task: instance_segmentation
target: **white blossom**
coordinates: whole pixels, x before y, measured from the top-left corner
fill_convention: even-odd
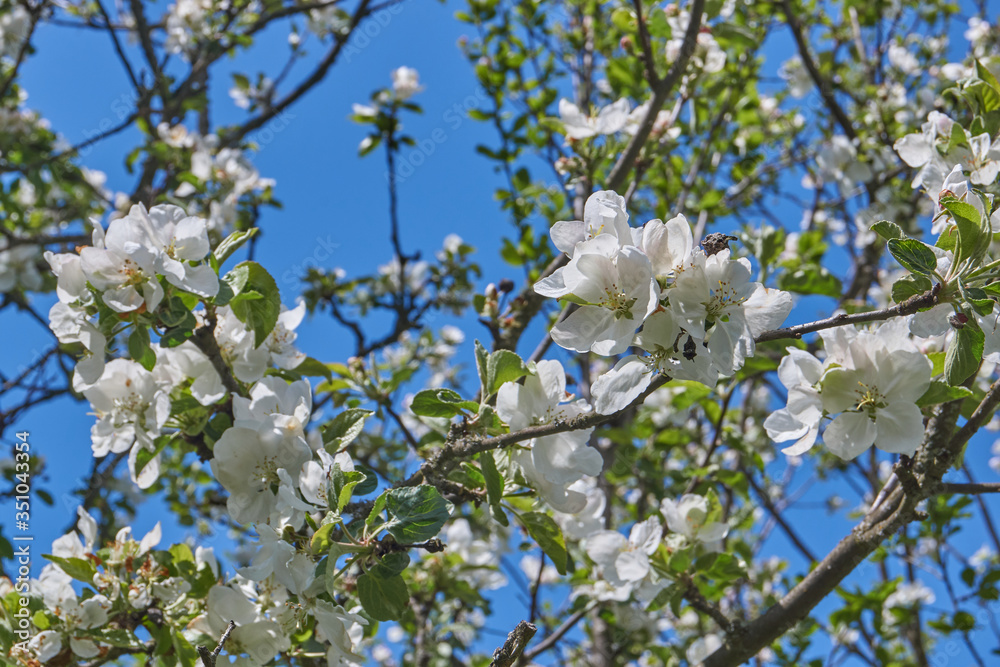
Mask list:
[[[721,542],[729,532],[728,524],[707,520],[710,510],[708,501],[705,497],[694,494],[685,494],[676,502],[669,498],[663,499],[661,503],[661,512],[665,518],[670,531],[684,537],[692,544],[703,544],[708,551],[721,551]]]
[[[566,139],[579,140],[601,135],[609,135],[624,130],[629,120],[630,105],[627,99],[622,98],[610,105],[599,110],[596,116],[591,117],[583,113],[577,105],[564,98],[559,101],[559,113],[564,127]]]

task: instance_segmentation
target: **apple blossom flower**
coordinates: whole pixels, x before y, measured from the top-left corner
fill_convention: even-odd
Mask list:
[[[814,82],[806,69],[800,56],[796,55],[783,63],[779,69],[779,76],[787,83],[789,94],[795,98],[802,98],[809,94],[814,86]]]
[[[585,115],[577,105],[564,98],[559,101],[559,112],[567,139],[579,140],[601,135],[611,135],[623,130],[627,125],[630,109],[630,105],[627,99],[623,98],[599,110],[597,115],[593,117]]]
[[[93,246],[80,249],[81,268],[86,279],[101,292],[103,302],[111,309],[121,313],[132,312],[143,307],[148,311],[155,310],[165,294],[156,276],[159,251],[150,246],[146,232],[137,218],[127,217],[112,221],[106,234],[100,224],[94,224]]]
[[[770,438],[776,442],[796,440],[794,444],[781,451],[790,456],[802,455],[812,447],[818,435],[820,423],[823,415],[822,402],[817,387],[824,371],[823,364],[810,353],[789,346],[788,355],[781,359],[778,370],[779,379],[788,391],[787,403],[786,407],[773,412],[766,418],[763,425]]]
[[[950,137],[954,122],[946,115],[937,111],[932,111],[927,115],[927,120],[921,127],[921,132],[906,135],[895,142],[893,147],[899,156],[909,167],[920,168],[911,186],[915,189],[923,187],[933,196],[941,190],[941,186],[948,171],[948,165],[937,150],[937,142],[941,140],[947,141]]]
[[[469,522],[462,517],[448,524],[445,530],[445,541],[447,545],[448,553],[456,554],[465,565],[458,570],[456,575],[474,587],[486,590],[495,590],[507,584],[507,577],[499,571],[500,557],[503,550],[494,538],[489,542],[474,538]]]
[[[702,544],[709,551],[721,551],[721,542],[729,532],[729,525],[719,522],[706,522],[709,512],[709,503],[705,497],[694,494],[684,494],[678,502],[666,497],[661,502],[661,512],[665,518],[670,531],[685,538],[690,544]]]
[[[81,506],[77,508],[78,519],[76,531],[72,531],[53,541],[51,553],[56,556],[66,558],[78,558],[85,559],[88,554],[93,554],[97,539],[97,524],[93,517]]]
[[[654,275],[658,277],[673,277],[677,271],[689,258],[694,248],[694,241],[689,223],[683,215],[678,215],[664,223],[658,219],[647,222],[642,228],[641,242],[637,244],[650,259]]]
[[[657,306],[658,289],[654,280],[649,259],[643,252],[634,246],[617,247],[617,240],[609,235],[601,234],[588,241],[577,244],[573,257],[568,265],[557,270],[552,276],[535,284],[535,291],[545,296],[559,298],[571,295],[582,306],[551,329],[552,339],[562,347],[580,352],[592,351],[604,355],[618,354],[626,350],[640,324]]]
[[[147,488],[159,477],[159,453],[155,454],[141,470],[137,470],[137,458],[140,450],[157,451],[153,441],[159,434],[170,412],[170,397],[159,388],[152,374],[134,361],[116,358],[107,364],[101,377],[94,384],[81,391],[93,407],[97,420],[91,430],[93,456],[100,458],[108,454],[129,451],[128,461],[131,478],[141,488]]]
[[[590,195],[585,204],[583,221],[559,221],[552,226],[550,233],[554,246],[572,258],[576,247],[579,243],[590,240],[601,234],[609,235],[617,239],[619,245],[639,245],[641,230],[630,227],[624,198],[612,191],[599,191]]]
[[[537,361],[535,374],[527,376],[522,385],[512,381],[501,386],[497,398],[497,413],[514,432],[533,425],[552,423],[558,420],[567,420],[590,411],[590,406],[582,399],[567,404],[573,396],[567,393],[565,372],[561,364],[554,360]],[[589,447],[587,443],[593,429],[581,429],[533,439],[525,444],[526,449],[515,457],[529,478],[543,477],[551,484],[566,487],[585,476],[597,476],[603,468],[603,458],[597,450]]]
[[[164,348],[157,344],[151,345],[157,357],[157,362],[152,372],[158,384],[162,387],[172,389],[191,379],[189,387],[192,397],[202,405],[208,406],[222,399],[226,394],[226,390],[218,373],[209,358],[189,340],[180,345],[172,348]]]
[[[369,623],[359,614],[347,611],[341,606],[319,599],[310,599],[307,610],[316,622],[317,639],[330,646],[327,653],[328,666],[342,665],[346,662],[360,664],[364,664],[364,658],[357,654],[358,646],[363,636],[363,626]]]
[[[585,540],[585,549],[589,557],[600,567],[604,579],[615,588],[631,590],[650,574],[649,556],[656,552],[662,536],[662,528],[657,517],[651,517],[647,520],[634,524],[628,538],[618,532],[606,530],[594,533]]]
[[[686,650],[685,655],[690,665],[696,665],[700,664],[707,658],[721,648],[723,643],[720,637],[715,634],[709,634],[696,638]]]
[[[988,132],[972,137],[968,137],[970,148],[965,162],[970,174],[969,180],[974,184],[984,186],[993,184],[1000,172],[1000,137],[994,142]]]
[[[42,570],[38,579],[32,582],[32,592],[41,596],[46,606],[62,623],[54,628],[55,635],[46,638],[44,648],[40,647],[40,653],[50,653],[58,643],[59,650],[67,639],[73,654],[86,659],[95,658],[102,652],[98,643],[79,631],[85,631],[105,625],[108,621],[111,603],[105,595],[97,594],[81,601],[71,586],[72,578],[54,564],[48,564]]]
[[[423,89],[419,84],[419,75],[416,69],[403,66],[392,71],[391,75],[393,92],[398,100],[405,101]]]
[[[753,355],[755,349],[754,336],[781,324],[791,310],[792,302],[790,294],[779,290],[765,288],[762,284],[750,281],[750,262],[746,259],[730,260],[730,253],[726,249],[707,257],[700,249],[694,251],[677,275],[672,288],[668,293],[671,310],[680,326],[696,339],[705,339],[713,363],[720,373],[727,376],[742,367],[746,358]]]
[[[892,611],[894,609],[910,608],[921,604],[934,604],[935,598],[933,591],[919,581],[900,583],[885,600],[883,604],[883,621],[888,625],[897,625],[900,621]]]
[[[932,365],[929,359],[917,350],[907,337],[905,322],[901,325],[883,325],[874,332],[861,332],[851,341],[843,365],[829,369],[823,376],[821,394],[824,410],[830,414],[839,413],[825,429],[824,440],[831,451],[846,460],[853,459],[873,445],[890,453],[913,455],[923,436],[923,419],[916,401],[927,389],[930,384]]]
[[[259,547],[250,565],[238,570],[240,575],[254,581],[260,582],[272,576],[292,593],[297,595],[306,591],[315,579],[316,564],[308,554],[296,551],[294,546],[283,539],[275,529],[267,525],[258,525]]]
[[[108,340],[89,319],[86,310],[68,305],[59,300],[51,308],[49,314],[49,326],[60,342],[65,344],[80,343],[85,347],[84,357],[78,361],[75,367],[73,385],[79,389],[93,385],[103,375],[105,368],[105,348]]]
[[[36,267],[41,254],[39,246],[28,243],[22,243],[10,248],[8,239],[0,236],[0,292],[10,292],[17,288],[33,291],[41,290],[42,284],[42,278]]]
[[[225,431],[216,443],[211,467],[217,479],[230,494],[227,504],[230,515],[239,523],[264,523],[269,520],[279,501],[272,488],[278,488],[282,481],[279,470],[298,472],[304,463],[312,458],[312,451],[301,434],[275,426],[284,419],[259,422],[251,420],[236,420],[233,426]]]

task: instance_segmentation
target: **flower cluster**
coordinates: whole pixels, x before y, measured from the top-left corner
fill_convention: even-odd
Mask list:
[[[625,407],[647,387],[654,372],[709,384],[738,370],[755,349],[754,336],[783,322],[793,304],[789,294],[752,281],[749,260],[731,258],[728,247],[705,250],[694,245],[691,229],[683,215],[664,222],[654,219],[640,228],[629,227],[624,198],[609,190],[592,194],[586,203],[583,221],[559,222],[550,230],[554,245],[570,257],[569,263],[535,284],[535,292],[579,305],[577,309],[551,329],[552,340],[562,347],[579,352],[591,351],[604,355],[619,355],[635,345],[643,353],[626,356],[609,372],[596,379],[592,391],[597,412],[608,414]]]
[[[603,459],[599,452],[587,444],[593,428],[570,431],[529,440],[519,449],[511,452],[511,462],[518,467],[532,487],[556,510],[572,514],[583,510],[587,502],[586,495],[568,488],[586,476],[597,476],[603,468]],[[565,371],[557,360],[538,361],[535,374],[527,377],[522,385],[515,382],[505,383],[499,390],[497,398],[497,413],[513,431],[575,417],[590,411],[590,407],[583,398],[569,403],[573,396],[567,392]]]

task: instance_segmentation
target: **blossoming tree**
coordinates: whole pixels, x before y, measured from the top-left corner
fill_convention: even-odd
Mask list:
[[[27,313],[49,332],[52,348],[26,369],[2,376],[0,426],[6,442],[25,442],[17,427],[36,405],[68,393],[91,415],[92,474],[67,531],[33,572],[19,570],[12,531],[0,534],[0,662],[16,665],[528,665],[940,664],[943,654],[983,666],[996,640],[1000,546],[990,505],[983,435],[1000,401],[1000,262],[997,189],[1000,161],[1000,32],[983,6],[939,2],[839,3],[709,1],[669,4],[471,0],[456,15],[477,37],[460,44],[485,94],[471,116],[496,128],[496,143],[478,149],[506,181],[495,197],[513,225],[500,253],[522,282],[481,274],[474,249],[455,234],[427,261],[403,248],[397,164],[413,141],[402,126],[425,94],[417,71],[402,66],[350,116],[364,129],[358,153],[386,157],[392,258],[367,276],[328,267],[309,271],[296,306],[252,253],[280,185],[254,168],[252,134],[314,90],[389,3],[181,0],[174,3],[20,0],[0,9],[0,309]],[[47,23],[105,32],[138,101],[120,124],[73,146],[27,105],[21,70]],[[234,553],[218,555],[197,538],[166,545],[160,524],[140,538],[130,526],[152,496],[171,508],[163,523],[230,529]],[[84,149],[130,128],[142,139],[124,159],[135,181],[120,193],[86,165]],[[224,55],[239,60],[263,34],[288,35],[288,63],[273,72],[219,74]],[[296,332],[306,314],[335,321],[353,340],[354,350],[301,349]],[[12,493],[45,463],[25,446],[13,446],[6,476]],[[210,92],[222,84],[247,116],[235,126],[214,124]],[[802,498],[824,500],[836,537],[794,511]],[[781,558],[769,539],[776,532],[789,547]],[[464,326],[432,327],[439,313]],[[297,81],[290,75],[296,63],[312,68]],[[960,530],[984,535],[971,549]]]

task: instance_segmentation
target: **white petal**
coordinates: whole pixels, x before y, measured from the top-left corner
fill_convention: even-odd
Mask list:
[[[829,449],[836,455],[845,460],[852,460],[865,451],[875,442],[877,430],[874,422],[865,413],[850,413],[846,412],[837,416],[826,428],[824,435],[824,441]]]

